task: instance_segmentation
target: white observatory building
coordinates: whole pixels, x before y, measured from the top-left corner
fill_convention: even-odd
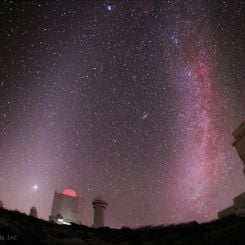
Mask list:
[[[245,164],[245,120],[233,133],[235,140],[233,144],[233,145],[236,149],[239,156],[243,162],[244,166]],[[245,170],[244,168],[244,172],[245,174]]]
[[[104,226],[105,212],[108,206],[108,204],[102,197],[99,197],[95,198],[92,204],[93,204],[94,212],[94,218],[93,227],[96,228],[102,227]]]
[[[61,193],[55,191],[53,199],[52,209],[51,210],[51,214],[49,217],[49,221],[51,221],[60,224],[68,224],[73,223],[82,224],[82,220],[84,205],[84,199],[76,195],[78,194],[73,190],[71,189],[66,189]]]
[[[233,205],[224,209],[219,212],[218,213],[218,217],[221,218],[226,217],[233,214],[237,214],[236,215],[245,217],[245,192],[242,193],[234,198],[233,201]],[[235,140],[233,144],[232,144],[236,149],[237,152],[245,167],[245,125],[245,121],[233,132],[233,136]],[[245,173],[245,168],[244,169],[244,175]]]

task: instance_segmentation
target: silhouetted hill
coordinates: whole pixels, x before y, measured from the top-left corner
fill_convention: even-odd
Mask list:
[[[235,216],[231,216],[226,218],[208,223],[199,224],[194,222],[176,225],[160,226],[152,227],[152,226],[135,229],[126,228],[118,229],[113,229],[106,227],[96,229],[81,225],[57,225],[20,213],[16,211],[0,210],[0,244],[51,244],[94,245],[92,244],[107,245],[111,244],[120,245],[136,244],[139,245],[143,244],[152,245],[193,244],[197,245],[208,244],[210,245],[215,244],[222,245],[231,244],[235,245],[240,244],[245,244],[245,218]]]

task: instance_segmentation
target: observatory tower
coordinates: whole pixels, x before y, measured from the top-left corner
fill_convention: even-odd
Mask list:
[[[94,215],[94,221],[93,226],[94,228],[103,227],[104,225],[105,212],[108,206],[108,204],[102,197],[98,197],[93,201]]]
[[[221,218],[234,214],[245,217],[245,192],[242,193],[233,199],[233,205],[225,209],[218,212],[218,217]],[[239,156],[243,162],[244,166],[245,167],[245,121],[233,132],[233,136],[235,140],[233,144],[233,145],[236,149],[237,152]],[[244,169],[244,175],[245,173],[245,168]]]
[[[233,133],[235,140],[233,144],[233,145],[236,149],[238,153],[239,157],[240,157],[244,164],[245,166],[245,120]]]

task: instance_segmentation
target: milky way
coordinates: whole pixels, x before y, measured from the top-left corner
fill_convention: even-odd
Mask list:
[[[197,5],[192,4],[192,9],[186,5],[182,5],[181,12],[176,6],[173,11],[176,15],[176,21],[174,29],[174,36],[172,40],[179,58],[175,68],[177,81],[176,86],[181,96],[182,104],[179,108],[180,112],[177,125],[182,128],[181,137],[182,146],[176,155],[177,169],[172,177],[178,184],[169,187],[174,188],[173,192],[181,206],[182,210],[180,216],[189,219],[194,218],[198,220],[202,220],[214,216],[213,207],[210,203],[210,192],[214,192],[216,185],[220,180],[222,174],[221,170],[224,166],[223,151],[222,146],[224,142],[219,127],[219,123],[225,120],[219,98],[215,86],[216,81],[212,74],[215,67],[214,59],[217,58],[211,52],[214,45],[210,40],[212,36],[211,28],[208,17],[209,14],[208,7],[200,3]],[[186,38],[185,44],[181,46],[180,38]]]
[[[38,2],[6,1],[0,4],[0,13],[3,25],[1,29],[0,65],[0,197],[7,208],[28,212],[31,206],[35,205],[41,218],[47,219],[50,213],[53,193],[70,187],[86,199],[84,223],[91,226],[93,216],[92,201],[97,196],[103,196],[109,204],[106,220],[107,225],[114,227],[185,222],[196,220],[201,222],[217,218],[218,211],[231,204],[233,197],[244,190],[245,179],[243,175],[242,164],[232,146],[232,132],[244,119],[245,91],[244,74],[245,52],[245,6],[243,2],[208,1],[113,1],[42,1]]]

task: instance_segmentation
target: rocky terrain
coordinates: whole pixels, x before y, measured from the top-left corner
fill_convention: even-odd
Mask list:
[[[164,226],[151,226],[135,229],[128,228],[124,227],[120,229],[114,229],[107,227],[96,229],[81,225],[58,225],[23,214],[17,211],[12,211],[0,209],[0,244],[67,244],[78,245],[86,244],[91,245],[95,244],[104,245],[109,245],[113,244],[117,245],[140,244],[154,245],[159,244],[163,245],[166,244],[170,245],[175,244],[198,244],[196,245],[207,244],[211,245],[214,244],[245,244],[245,218],[235,216],[231,216],[220,220],[216,220],[208,223],[199,224],[195,221],[188,223]]]

